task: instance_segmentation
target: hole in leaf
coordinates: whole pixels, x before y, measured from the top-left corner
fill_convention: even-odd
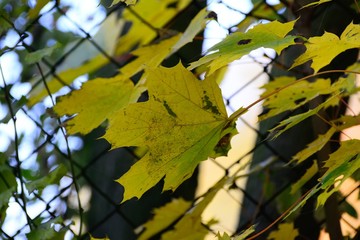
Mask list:
[[[249,39],[244,39],[240,40],[237,44],[240,45],[244,45],[248,44],[253,40]]]

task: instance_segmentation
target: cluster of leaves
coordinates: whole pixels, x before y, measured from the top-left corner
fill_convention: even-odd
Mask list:
[[[226,155],[230,143],[229,139],[236,134],[235,122],[256,104],[263,101],[263,105],[268,111],[259,117],[261,121],[306,105],[321,95],[326,100],[305,112],[285,119],[272,129],[269,136],[275,138],[306,119],[340,103],[343,99],[357,92],[355,77],[359,72],[359,64],[355,63],[341,72],[348,73],[334,81],[320,76],[324,73],[319,71],[345,50],[360,48],[360,25],[350,23],[340,36],[326,32],[321,36],[307,38],[292,34],[296,20],[284,23],[274,20],[267,23],[258,23],[244,32],[235,32],[209,49],[205,56],[187,66],[180,63],[171,68],[161,67],[162,62],[195,38],[204,28],[209,21],[217,21],[207,9],[201,10],[183,33],[162,30],[164,26],[192,1],[184,0],[178,1],[171,0],[161,1],[149,0],[145,1],[122,1],[132,5],[125,8],[121,19],[117,20],[115,14],[106,19],[123,27],[125,22],[132,22],[131,28],[117,40],[121,28],[114,35],[114,39],[106,49],[111,57],[130,53],[135,59],[126,63],[113,78],[95,78],[83,84],[82,88],[59,98],[53,109],[57,116],[71,116],[66,122],[67,134],[86,134],[106,122],[106,134],[102,137],[111,143],[113,149],[126,146],[142,147],[147,151],[126,173],[117,180],[125,189],[122,203],[134,197],[138,198],[164,178],[164,190],[173,190],[190,177],[199,163],[211,157]],[[278,77],[264,86],[265,90],[260,99],[246,107],[238,109],[228,117],[216,74],[232,62],[259,48],[271,48],[278,54],[291,45],[303,45],[307,50],[298,56],[290,68],[294,68],[310,61],[314,74],[298,79],[286,76]],[[194,203],[176,199],[154,212],[154,218],[144,225],[145,231],[140,235],[140,239],[146,239],[162,232],[162,239],[202,239],[208,232],[201,219],[201,214],[220,189],[230,187],[238,177],[235,173],[222,179]],[[337,191],[346,178],[351,177],[360,166],[360,141],[354,139],[341,142],[339,148],[330,155],[324,166],[318,166],[317,161],[291,189],[294,193],[323,168],[323,173],[318,182],[306,196],[287,212],[292,213],[302,206],[309,197],[317,195],[318,207],[322,206],[333,192]],[[85,73],[94,72],[110,60],[101,54],[93,54],[76,68],[57,73],[62,82],[49,78],[47,88],[39,87],[31,93],[27,104],[32,107],[50,93],[55,93],[65,84],[71,84],[75,78]],[[322,149],[335,133],[359,124],[359,116],[342,116],[327,122],[330,128],[293,157],[293,164],[298,165]],[[295,237],[298,233],[291,222],[279,225],[279,230],[271,233],[269,237],[275,239],[285,232]],[[38,184],[29,184],[28,189],[43,188],[44,182],[58,181],[58,177],[65,174],[64,169],[59,167],[52,176]],[[34,62],[54,52],[54,47],[33,52],[28,58]],[[235,239],[244,239],[254,232],[254,228],[250,227]],[[238,27],[249,27],[254,21],[249,17]],[[38,1],[34,16],[48,1]],[[218,233],[218,239],[231,239],[227,233]],[[138,100],[145,91],[149,98],[144,102]],[[135,85],[131,78],[140,74],[140,79]],[[144,20],[135,18],[131,11],[137,12]],[[3,188],[8,192],[16,185],[13,178],[11,188]],[[198,74],[204,72],[205,78],[199,81]],[[145,24],[144,21],[151,22],[155,30]],[[327,2],[321,0],[306,7]],[[8,175],[8,168],[1,171]],[[175,227],[164,232],[171,225]],[[116,4],[121,1],[112,1]]]
[[[310,77],[321,76],[320,69],[327,65],[339,54],[348,49],[359,48],[360,26],[352,23],[344,30],[340,38],[334,34],[326,32],[321,36],[306,38],[289,34],[293,29],[296,21],[281,23],[277,21],[257,25],[245,32],[235,32],[208,50],[207,54],[186,68],[180,63],[171,69],[159,66],[164,59],[186,43],[191,41],[209,19],[206,10],[202,10],[185,32],[154,44],[139,47],[132,53],[137,59],[120,69],[120,74],[111,79],[95,79],[84,84],[83,88],[59,99],[54,109],[58,115],[76,115],[67,122],[68,133],[87,133],[108,118],[109,122],[104,138],[111,143],[113,148],[125,146],[139,146],[148,148],[146,154],[125,174],[118,181],[125,189],[123,202],[133,197],[140,197],[165,176],[164,190],[174,190],[191,175],[197,165],[202,161],[217,155],[216,146],[223,137],[229,133],[234,133],[234,122],[253,105],[236,111],[231,116],[227,116],[219,88],[214,77],[215,72],[235,60],[261,47],[274,49],[278,54],[284,49],[296,43],[295,39],[301,38],[306,49],[293,63],[292,68],[312,60],[311,65],[314,71],[313,75],[300,79],[288,77],[280,77],[267,84],[261,99],[265,100],[264,105],[269,111],[261,116],[261,120],[275,116],[286,111],[290,111],[308,103],[319,95],[326,96],[327,100],[304,113],[296,115],[284,120],[271,130],[272,136],[276,137],[295,125],[329,107],[338,105],[341,99],[357,92],[354,74],[359,73],[357,63],[344,72],[352,73],[333,82],[329,79],[317,78],[313,81],[307,81]],[[140,238],[145,239],[165,228],[181,215],[181,220],[176,223],[174,230],[167,232],[163,235],[164,239],[183,237],[185,232],[197,240],[207,234],[207,230],[201,227],[200,215],[218,189],[225,187],[231,180],[220,182],[193,207],[182,200],[175,200],[157,211],[153,220],[145,225],[146,230]],[[305,200],[321,189],[325,190],[318,196],[318,206],[322,206],[330,195],[339,188],[342,182],[353,174],[360,166],[359,154],[360,144],[358,140],[343,141],[338,150],[331,154],[323,167],[326,171],[312,191],[292,211],[302,205]],[[294,157],[294,163],[299,164],[322,148],[329,140],[334,133],[358,124],[358,116],[344,116],[329,123],[331,127],[327,133],[320,136]],[[145,70],[139,85],[133,86],[129,78],[141,70]],[[200,82],[190,70],[197,68],[206,73],[206,78]],[[314,175],[317,171],[307,172],[297,185],[297,189]],[[145,102],[136,102],[141,92],[148,90],[149,100]],[[152,55],[152,61],[143,61]],[[136,7],[141,8],[142,1]],[[226,239],[225,235],[218,238]]]

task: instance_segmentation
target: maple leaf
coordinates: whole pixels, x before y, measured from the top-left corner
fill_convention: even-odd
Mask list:
[[[111,143],[113,148],[128,146],[146,146],[148,150],[144,157],[134,164],[129,171],[116,181],[125,187],[124,200],[134,197],[139,197],[158,182],[165,176],[164,190],[175,189],[186,179],[190,177],[197,164],[202,160],[206,160],[222,137],[234,129],[227,116],[221,93],[214,79],[210,78],[200,81],[180,64],[172,68],[161,67],[154,69],[148,69],[147,85],[149,93],[149,101],[132,104],[123,109],[109,119],[109,128],[103,137]]]
[[[174,199],[169,203],[159,208],[154,210],[154,218],[147,222],[147,223],[142,226],[145,227],[145,231],[140,235],[139,240],[143,240],[148,239],[154,235],[158,233],[169,226],[174,222],[180,217],[188,211],[192,203],[181,199]]]
[[[340,36],[340,38],[336,35],[329,32],[325,32],[322,36],[309,38],[305,43],[306,51],[296,59],[291,68],[298,66],[310,60],[312,60],[311,66],[314,70],[315,74],[323,67],[327,65],[338,55],[346,50],[360,47],[360,25],[356,25],[352,23],[350,23]]]
[[[283,223],[279,225],[279,229],[271,232],[268,237],[268,239],[279,240],[285,240],[296,239],[296,238],[299,234],[298,230],[294,228],[294,224],[292,223]]]
[[[328,94],[335,91],[331,86],[331,81],[328,79],[317,79],[315,82],[301,81],[296,82],[296,79],[292,77],[279,77],[265,85],[261,88],[267,89],[260,97],[266,97],[267,95],[271,95],[265,99],[263,106],[270,110],[268,112],[260,116],[260,121],[271,117],[288,110],[293,110],[303,105],[318,96],[322,94]],[[277,92],[274,91],[285,86],[287,87]]]
[[[69,134],[73,134],[77,133],[86,134],[95,128],[118,111],[132,102],[136,102],[141,93],[141,89],[135,88],[131,80],[120,75],[118,75],[113,78],[98,78],[85,83],[80,90],[74,91],[68,95],[60,97],[53,109],[56,114],[60,116],[65,115],[71,115],[76,114],[73,118],[67,121],[66,128]]]
[[[161,239],[171,239],[188,240],[192,240],[203,239],[210,232],[202,223],[202,217],[201,219],[202,214],[209,204],[213,199],[222,187],[227,183],[228,179],[229,178],[225,177],[206,192],[200,202],[199,202],[190,210],[175,224],[173,229],[163,234]],[[207,224],[208,226],[215,221],[216,220],[211,220]]]
[[[208,69],[207,75],[210,75],[220,68],[233,61],[238,59],[254,50],[262,47],[274,49],[278,54],[285,48],[295,43],[294,40],[299,36],[286,36],[286,34],[292,30],[295,23],[295,20],[284,24],[277,21],[274,21],[269,23],[256,25],[256,26],[245,33],[237,32],[230,35],[224,39],[224,40],[210,48],[207,52],[209,54],[190,64],[189,69],[193,69],[201,65],[205,65]]]

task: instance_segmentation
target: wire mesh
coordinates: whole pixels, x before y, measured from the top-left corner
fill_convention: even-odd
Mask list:
[[[94,35],[103,21],[115,13],[121,14],[126,5],[119,4],[112,8],[96,7],[103,15],[103,19],[94,24],[91,19],[78,23],[69,12],[76,6],[52,0],[41,12],[38,17],[29,20],[25,14],[29,7],[25,4],[23,12],[15,13],[17,1],[2,1],[1,21],[3,26],[1,37],[1,70],[2,74],[1,95],[1,109],[2,125],[0,130],[1,138],[2,163],[10,172],[2,171],[0,176],[6,189],[10,189],[11,196],[8,202],[1,202],[1,239],[21,239],[39,236],[44,229],[52,227],[58,232],[69,238],[81,234],[80,238],[89,238],[91,234],[98,237],[110,236],[115,239],[120,236],[130,239],[136,237],[136,229],[152,216],[151,210],[162,205],[174,196],[181,196],[193,201],[196,188],[197,170],[192,179],[196,183],[186,182],[184,188],[191,186],[191,193],[161,194],[162,182],[154,187],[151,194],[146,194],[138,201],[130,201],[119,205],[122,196],[123,188],[114,181],[127,171],[140,153],[134,148],[123,148],[110,151],[110,145],[104,140],[99,138],[104,134],[104,127],[99,128],[85,136],[68,136],[64,129],[64,119],[53,117],[50,108],[55,104],[57,94],[52,94],[46,79],[53,77],[62,87],[60,94],[76,89],[86,80],[97,77],[111,77],[129,59],[126,55],[114,57],[96,41]],[[238,226],[237,233],[263,218],[269,223],[275,221],[272,206],[292,183],[293,179],[287,179],[281,186],[269,196],[263,191],[260,198],[247,190],[243,184],[235,184],[228,190],[224,190],[230,197],[239,194],[255,208]],[[277,60],[271,52],[263,51],[259,54],[252,54],[245,60],[235,63],[232,68],[254,64],[258,65],[256,72],[245,81],[241,81],[224,99],[229,112],[235,111],[239,106],[239,100],[251,85],[259,86],[267,79],[271,79],[271,67]],[[92,73],[84,73],[72,83],[68,84],[59,73],[64,63],[82,53],[75,52],[86,43],[91,45],[95,52],[104,56],[109,64]],[[219,159],[211,160],[221,173],[226,175],[243,164],[243,159],[252,155],[258,148],[264,148],[283,163],[288,163],[290,159],[277,150],[267,141],[268,137],[266,132],[261,132],[256,124],[248,122],[248,119],[240,118],[239,125],[256,135],[257,140],[247,152],[226,165]],[[248,16],[258,19],[265,19],[257,9],[266,9],[273,12],[274,19],[287,20],[273,5],[264,1],[249,12],[242,11],[222,1],[214,1],[215,8],[224,8],[235,13],[241,18]],[[69,46],[59,55],[44,58],[31,64],[26,63],[24,56],[60,39]],[[32,181],[41,180],[61,165],[65,165],[67,174],[59,180],[50,179],[51,184],[40,190],[30,191]],[[37,88],[46,89],[48,97],[30,108],[22,101],[22,94],[30,88],[30,94]],[[8,183],[4,174],[9,172],[15,176],[17,188],[13,189],[14,184]],[[348,197],[360,188],[355,184],[351,190],[343,196],[339,204],[345,202]],[[233,32],[236,27],[235,23],[228,26],[220,26],[226,34]],[[259,176],[265,184],[271,172],[265,170]],[[71,32],[58,26],[61,21],[71,25]],[[246,217],[246,209],[242,208],[243,203],[235,198],[236,203]],[[193,6],[199,11],[203,2],[193,1]],[[5,61],[18,62],[17,67],[12,68]],[[352,229],[359,229],[344,218],[343,219]],[[135,17],[147,24],[140,16],[133,12]],[[190,61],[177,54],[185,62]],[[211,40],[210,36],[205,36],[205,40]],[[34,79],[31,86],[28,79]],[[90,20],[92,27],[88,26]]]

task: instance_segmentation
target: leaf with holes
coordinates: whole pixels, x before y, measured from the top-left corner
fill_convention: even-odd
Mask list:
[[[220,90],[214,79],[210,78],[200,81],[180,64],[172,68],[164,68],[148,69],[147,85],[149,93],[149,100],[127,106],[109,119],[109,127],[104,137],[112,144],[112,148],[127,146],[146,146],[148,150],[144,157],[134,164],[129,171],[116,181],[125,187],[124,200],[140,196],[165,177],[164,190],[175,189],[185,180],[190,177],[198,163],[207,159],[223,136],[233,131],[233,125],[228,119]]]
[[[360,48],[360,25],[350,23],[340,36],[340,38],[336,35],[329,32],[325,32],[322,36],[309,38],[305,43],[306,51],[296,59],[294,63],[291,68],[295,67],[312,60],[311,66],[314,70],[316,74],[319,70],[323,67],[327,66],[336,56],[345,51],[349,49],[356,48]]]
[[[214,73],[218,69],[233,61],[238,59],[254,50],[262,47],[274,49],[278,54],[284,49],[289,46],[295,44],[294,40],[299,36],[286,36],[293,28],[295,21],[292,21],[284,24],[277,21],[274,21],[266,24],[259,24],[245,33],[237,32],[230,35],[222,41],[209,49],[208,54],[197,61],[192,63],[189,67],[189,69],[193,69],[202,65],[205,65],[208,69],[207,74],[210,75]]]

